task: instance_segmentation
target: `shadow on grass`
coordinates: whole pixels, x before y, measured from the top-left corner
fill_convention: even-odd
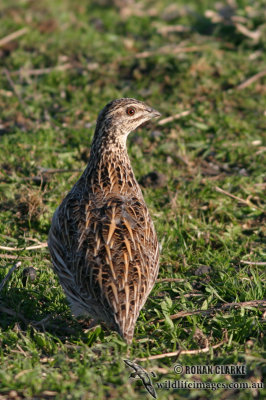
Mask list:
[[[27,330],[29,327],[41,332],[46,332],[57,337],[60,341],[64,342],[70,339],[76,341],[83,340],[86,344],[90,344],[92,335],[94,332],[93,328],[90,335],[86,335],[85,331],[90,327],[90,320],[83,320],[79,321],[73,318],[70,313],[65,299],[64,298],[57,309],[56,305],[56,298],[49,298],[42,295],[35,290],[30,290],[22,288],[10,288],[0,300],[0,326],[4,332],[10,330],[17,328],[21,330]],[[97,337],[100,332],[96,328]]]

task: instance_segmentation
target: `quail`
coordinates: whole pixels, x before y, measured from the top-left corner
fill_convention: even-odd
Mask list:
[[[53,266],[68,300],[74,316],[90,316],[95,320],[103,323],[120,334],[129,345],[132,341],[136,321],[157,278],[159,266],[159,247],[156,232],[140,188],[135,177],[126,148],[127,137],[130,132],[154,117],[159,117],[160,113],[140,101],[130,98],[121,98],[108,103],[99,114],[87,166],[82,175],[55,211],[49,233],[48,244],[51,255]]]

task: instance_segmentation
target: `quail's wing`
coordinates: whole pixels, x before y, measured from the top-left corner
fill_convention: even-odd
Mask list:
[[[82,271],[77,277],[78,283],[83,290],[90,293],[101,302],[107,302],[114,312],[118,321],[124,332],[126,321],[128,326],[135,322],[140,310],[144,304],[149,293],[153,286],[158,273],[158,262],[159,252],[158,243],[154,227],[145,204],[135,197],[116,196],[111,195],[102,202],[101,207],[99,201],[90,203],[85,210],[85,225],[80,231],[77,253],[81,253],[84,258],[80,267]]]
[[[102,198],[92,195],[82,199],[67,197],[58,210],[53,222],[50,235],[53,239],[54,244],[52,253],[58,274],[64,274],[66,280],[74,277],[75,289],[83,299],[92,298],[106,310],[110,309],[115,320],[123,334],[132,328],[147,297],[153,286],[158,273],[159,248],[155,230],[145,203],[137,197],[128,197],[115,194]]]
[[[48,239],[48,244],[53,264],[55,270],[58,275],[60,282],[71,304],[73,312],[78,315],[88,308],[89,303],[91,308],[97,307],[97,303],[90,292],[85,293],[81,293],[77,277],[82,273],[82,262],[84,255],[78,250],[78,246],[81,230],[84,224],[84,213],[79,196],[70,192],[56,210],[53,217]]]

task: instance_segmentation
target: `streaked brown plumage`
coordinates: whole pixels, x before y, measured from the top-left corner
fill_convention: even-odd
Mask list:
[[[93,140],[88,164],[83,174],[56,210],[52,222],[48,242],[54,268],[71,306],[74,315],[91,315],[94,319],[105,322],[111,329],[116,330],[127,342],[131,343],[137,318],[153,286],[158,274],[159,262],[159,248],[155,230],[140,188],[134,175],[126,149],[126,140],[129,133],[143,123],[161,114],[136,99],[125,98],[113,101],[106,105],[99,115]]]

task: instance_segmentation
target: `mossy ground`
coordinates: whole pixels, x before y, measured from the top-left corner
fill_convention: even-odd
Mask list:
[[[12,252],[0,250],[0,282],[17,258],[23,265],[14,272],[0,294],[0,398],[69,399],[142,399],[150,397],[139,380],[129,380],[130,371],[122,361],[175,351],[198,349],[221,342],[227,331],[228,340],[220,348],[204,353],[140,362],[145,369],[156,373],[153,383],[177,379],[215,383],[246,382],[250,384],[262,381],[264,360],[263,327],[263,310],[258,307],[229,308],[210,314],[199,314],[171,320],[169,316],[180,312],[220,307],[224,304],[264,299],[264,266],[242,262],[265,262],[263,251],[265,184],[262,177],[265,172],[264,146],[266,93],[263,74],[251,83],[241,84],[265,69],[265,2],[244,0],[226,1],[124,1],[2,0],[0,7],[0,39],[22,28],[28,29],[16,39],[0,45],[0,197],[0,246],[24,247],[46,241],[52,213],[85,167],[98,112],[109,100],[120,97],[132,97],[143,100],[161,112],[164,118],[189,110],[188,115],[161,125],[157,121],[131,134],[128,140],[128,150],[138,179],[152,171],[163,175],[160,186],[145,185],[143,192],[155,223],[162,246],[160,278],[175,278],[181,281],[157,282],[138,320],[133,343],[129,350],[121,338],[99,326],[89,331],[73,319],[57,279],[50,267],[50,259],[47,249]],[[262,389],[220,389],[214,390],[157,390],[158,399],[262,398]],[[247,376],[213,375],[181,376],[174,373],[173,366],[178,363],[184,365],[247,364]],[[23,269],[32,266],[37,270],[36,281],[23,283]],[[164,30],[174,26],[176,31]]]

